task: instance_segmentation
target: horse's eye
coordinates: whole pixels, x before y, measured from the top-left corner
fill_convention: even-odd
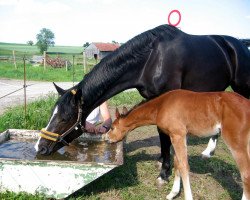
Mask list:
[[[65,122],[66,124],[67,120],[66,118],[62,118],[61,120],[64,124]]]

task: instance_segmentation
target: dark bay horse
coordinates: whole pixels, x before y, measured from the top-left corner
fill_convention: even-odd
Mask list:
[[[51,117],[47,126],[42,130],[41,137],[37,143],[37,151],[41,154],[49,154],[57,150],[70,142],[75,138],[82,134],[81,128],[84,124],[86,118],[91,111],[105,101],[120,92],[130,88],[136,88],[143,97],[147,99],[152,99],[167,91],[181,88],[194,91],[223,91],[230,85],[237,92],[246,97],[249,97],[250,91],[250,53],[246,46],[238,40],[229,36],[211,35],[197,36],[187,34],[172,26],[166,25],[162,25],[147,31],[133,38],[124,44],[118,49],[100,61],[84,78],[78,85],[66,91],[56,86],[58,91],[61,96],[55,106]],[[159,181],[168,179],[170,168],[170,150],[171,142],[169,137],[158,128],[160,139],[161,148],[162,168],[158,180]]]
[[[117,119],[113,123],[111,129],[106,135],[106,139],[112,142],[117,142],[123,139],[129,131],[141,126],[150,125],[157,125],[164,133],[170,137],[175,152],[174,161],[175,174],[174,183],[171,192],[167,195],[167,199],[171,200],[179,193],[181,180],[182,179],[184,190],[185,200],[193,200],[192,196],[189,178],[189,170],[186,139],[187,134],[191,134],[200,137],[205,137],[217,135],[220,131],[223,139],[229,148],[239,168],[243,185],[243,193],[242,200],[250,200],[250,110],[250,101],[236,93],[228,92],[205,92],[201,93],[185,90],[173,90],[143,104],[142,104],[121,116],[117,110],[116,115]]]

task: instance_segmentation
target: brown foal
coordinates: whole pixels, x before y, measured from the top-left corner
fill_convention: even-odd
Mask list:
[[[111,129],[105,137],[111,142],[116,142],[121,140],[125,137],[126,133],[138,127],[145,125],[156,125],[167,134],[169,135],[175,152],[174,161],[174,166],[175,174],[174,183],[171,192],[167,195],[167,199],[172,199],[180,192],[180,179],[182,179],[184,189],[185,199],[189,200],[193,199],[189,179],[189,168],[187,154],[186,134],[190,134],[201,137],[205,137],[214,135],[220,132],[222,137],[230,150],[235,160],[240,171],[241,177],[243,184],[243,193],[242,200],[250,200],[250,101],[235,93],[229,92],[209,92],[199,93],[183,90],[176,90],[164,94],[156,98],[138,106],[123,116],[116,112],[117,118],[114,122]]]

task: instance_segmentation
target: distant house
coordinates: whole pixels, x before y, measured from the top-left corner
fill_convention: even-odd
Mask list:
[[[101,59],[103,58],[121,46],[119,44],[107,43],[91,43],[85,50],[85,54],[87,58],[96,58]]]

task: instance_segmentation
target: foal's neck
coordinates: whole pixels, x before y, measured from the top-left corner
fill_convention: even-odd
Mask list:
[[[128,113],[128,115],[122,118],[121,118],[123,126],[129,129],[129,131],[141,126],[150,125],[156,124],[157,108],[157,103],[153,102],[147,102],[139,106]]]

